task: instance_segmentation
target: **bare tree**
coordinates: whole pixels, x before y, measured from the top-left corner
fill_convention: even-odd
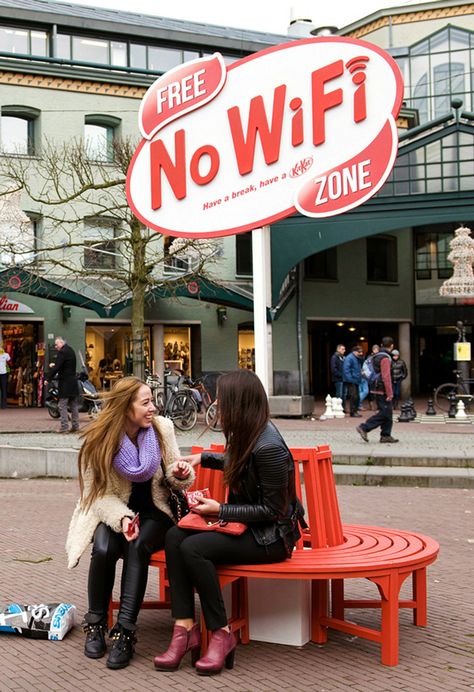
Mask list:
[[[13,265],[33,269],[38,275],[74,286],[81,281],[105,296],[106,308],[129,299],[131,304],[132,351],[134,374],[143,376],[143,355],[144,317],[146,302],[152,300],[155,289],[163,289],[172,294],[182,285],[198,275],[211,278],[211,267],[220,254],[218,243],[204,240],[176,239],[167,245],[161,235],[145,227],[131,211],[126,200],[125,189],[126,173],[136,145],[130,140],[116,140],[108,156],[94,155],[81,140],[59,144],[45,141],[39,158],[12,155],[0,156],[0,205],[21,191],[25,208],[41,217],[43,232],[34,239],[24,222],[21,237],[0,231],[0,260],[3,266]]]

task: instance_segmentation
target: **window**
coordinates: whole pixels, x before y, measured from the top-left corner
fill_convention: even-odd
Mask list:
[[[117,266],[117,257],[115,235],[116,237],[116,226],[112,221],[96,220],[87,220],[84,225],[84,246],[83,266],[85,269],[102,270],[114,270]]]
[[[147,49],[145,45],[137,44],[130,44],[130,66],[135,68],[146,69],[147,67]]]
[[[23,28],[6,27],[0,27],[0,51],[15,54],[19,54],[41,56],[48,56],[48,35],[45,31],[30,30]]]
[[[92,38],[86,38],[73,36],[72,41],[72,55],[73,59],[78,61],[105,64],[109,64],[109,42],[105,40],[101,40]]]
[[[367,282],[388,282],[392,283],[397,282],[398,278],[397,263],[397,239],[392,236],[374,236],[366,239],[367,257]]]
[[[84,145],[87,157],[90,161],[105,162],[113,162],[114,158],[114,138],[121,121],[117,118],[101,114],[89,115],[85,117],[84,138]]]
[[[304,273],[305,279],[333,280],[337,280],[337,248],[333,247],[315,254],[305,259],[304,264]]]
[[[416,269],[416,278],[420,280],[425,280],[435,278],[442,279],[449,278],[452,274],[452,267],[447,258],[450,250],[449,243],[453,237],[452,233],[442,232],[418,232],[415,237]],[[433,271],[437,272],[433,277]]]
[[[1,112],[0,132],[1,148],[1,153],[6,154],[24,156],[30,156],[35,154],[35,122],[39,115],[39,111],[32,108],[13,106],[3,106]]]
[[[164,250],[164,268],[165,274],[184,273],[190,271],[190,258],[173,256],[171,249],[171,247],[175,238],[170,236],[163,236]]]
[[[251,232],[236,234],[236,274],[244,276],[252,276],[252,234]]]
[[[148,47],[148,69],[161,72],[162,71],[166,71],[182,63],[182,51],[175,49],[156,47]]]

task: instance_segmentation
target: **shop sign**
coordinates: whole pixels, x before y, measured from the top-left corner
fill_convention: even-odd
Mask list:
[[[379,47],[356,39],[331,36],[296,41],[266,49],[225,67],[221,54],[183,64],[160,77],[147,91],[140,108],[139,123],[143,137],[132,160],[127,177],[127,196],[132,210],[144,224],[164,234],[197,238],[236,234],[274,222],[298,211],[309,217],[328,217],[345,212],[365,202],[380,189],[392,169],[397,153],[396,119],[402,102],[403,86],[401,74],[394,60]]]
[[[16,301],[12,301],[8,299],[6,295],[0,296],[0,313],[34,313],[33,309],[26,305],[22,303]]]
[[[471,342],[455,342],[454,345],[454,361],[471,361]]]

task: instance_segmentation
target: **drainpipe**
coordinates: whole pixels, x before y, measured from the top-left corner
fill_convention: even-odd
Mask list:
[[[296,272],[296,320],[297,342],[297,355],[298,369],[299,389],[299,393],[302,398],[304,395],[304,384],[303,361],[302,325],[302,306],[303,284],[303,263],[301,262],[297,265]]]

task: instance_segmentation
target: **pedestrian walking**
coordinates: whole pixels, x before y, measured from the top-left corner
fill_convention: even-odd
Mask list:
[[[392,360],[391,367],[391,371],[393,394],[393,410],[397,409],[401,394],[401,384],[408,374],[407,366],[404,360],[400,358],[400,354],[397,349],[393,349],[391,355]]]
[[[361,417],[361,414],[358,412],[360,400],[359,395],[359,386],[361,382],[361,371],[363,360],[363,349],[358,345],[354,345],[350,353],[345,359],[343,365],[343,378],[346,389],[347,397],[349,399],[350,413],[350,417]]]
[[[58,386],[59,400],[58,404],[60,415],[60,433],[69,433],[68,412],[70,408],[71,416],[71,428],[70,432],[77,432],[79,428],[79,390],[76,372],[76,356],[74,350],[70,347],[62,336],[55,337],[55,347],[58,352],[55,363],[50,363],[50,368],[47,374],[47,378],[44,383],[46,386],[53,378],[58,377]]]
[[[0,382],[1,404],[1,408],[3,409],[7,408],[8,377],[10,356],[1,346],[0,351]]]
[[[239,535],[228,535],[214,531],[196,532],[174,527],[168,532],[165,541],[166,560],[171,593],[172,614],[176,621],[168,650],[154,659],[155,668],[162,671],[177,670],[185,654],[190,651],[199,675],[219,674],[225,664],[228,669],[233,667],[236,639],[230,630],[215,565],[221,564],[263,564],[279,562],[292,556],[293,548],[299,536],[298,521],[302,511],[295,492],[294,462],[288,448],[279,432],[270,421],[268,400],[261,382],[253,372],[243,369],[223,375],[218,380],[218,411],[227,444],[226,455],[204,452],[184,458],[194,466],[200,463],[203,467],[221,469],[229,490],[227,502],[221,504],[213,499],[204,498],[194,511],[201,515],[209,515],[222,522],[245,522],[248,528]],[[195,621],[194,589],[198,592],[207,629],[213,633],[206,654],[198,660],[201,642],[199,626]]]
[[[346,348],[343,344],[338,344],[335,351],[330,360],[330,367],[331,377],[334,387],[336,397],[344,400],[343,366]]]
[[[163,547],[165,534],[174,523],[169,504],[170,488],[183,491],[191,486],[195,475],[190,465],[180,459],[172,421],[162,417],[154,417],[155,409],[150,388],[136,377],[127,377],[118,381],[107,396],[103,410],[82,434],[84,442],[79,453],[79,472],[80,496],[70,524],[66,546],[69,568],[75,567],[84,552],[93,540],[88,582],[88,610],[84,619],[86,637],[84,651],[88,658],[102,658],[107,650],[105,639],[109,603],[113,588],[117,560],[123,558],[119,611],[116,624],[110,633],[113,642],[106,664],[108,668],[117,669],[127,667],[134,652],[136,623],[145,592],[151,555]]]
[[[393,394],[391,374],[391,359],[390,354],[393,349],[394,343],[392,337],[383,337],[380,351],[374,355],[372,359],[373,371],[373,376],[369,381],[369,390],[374,394],[377,407],[377,412],[366,421],[357,427],[356,429],[364,441],[368,442],[368,433],[379,426],[381,430],[380,437],[380,443],[397,443],[398,439],[393,438],[391,434],[393,422],[392,418],[393,412],[392,402],[393,398]]]

